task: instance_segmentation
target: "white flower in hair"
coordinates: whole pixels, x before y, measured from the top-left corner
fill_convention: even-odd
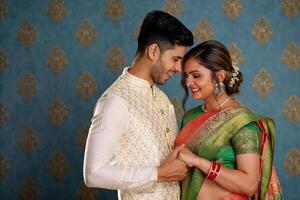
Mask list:
[[[229,87],[233,88],[237,80],[238,82],[239,80],[238,75],[240,71],[240,70],[237,64],[235,63],[232,64],[234,70],[233,70],[231,79],[230,79],[229,83]]]

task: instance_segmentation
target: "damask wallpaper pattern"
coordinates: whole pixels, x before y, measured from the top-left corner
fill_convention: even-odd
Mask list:
[[[32,1],[10,0],[0,0],[0,184],[0,199],[19,199],[23,200],[48,199],[79,199],[83,200],[106,199],[117,199],[115,191],[88,188],[83,184],[82,166],[85,143],[94,105],[101,94],[116,78],[125,66],[131,64],[137,45],[136,40],[142,20],[146,13],[154,9],[164,10],[178,17],[194,34],[196,43],[210,39],[220,40],[229,48],[232,58],[244,74],[245,78],[240,94],[235,97],[258,112],[274,118],[276,123],[276,148],[275,165],[287,200],[300,200],[299,186],[300,182],[300,137],[299,133],[300,123],[300,70],[300,34],[300,0],[179,0],[157,0],[149,1],[127,0],[91,0],[85,1],[73,0],[36,0]],[[179,85],[180,76],[178,75],[161,88],[169,95],[175,106],[179,124],[184,111],[180,104],[183,93]],[[189,99],[188,108],[200,103]]]

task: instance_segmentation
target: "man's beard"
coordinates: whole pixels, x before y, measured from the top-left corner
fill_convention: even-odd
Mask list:
[[[162,85],[165,83],[160,81],[160,77],[163,75],[161,69],[162,71],[163,67],[160,58],[154,65],[151,71],[151,75],[153,80],[155,84]]]

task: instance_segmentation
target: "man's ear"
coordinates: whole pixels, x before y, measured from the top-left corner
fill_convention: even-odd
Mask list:
[[[146,48],[146,53],[148,58],[152,61],[156,61],[160,56],[160,52],[161,54],[159,46],[155,43],[154,43],[150,45]]]
[[[226,71],[224,70],[220,70],[216,72],[217,80],[218,78],[219,82],[223,82],[225,80],[226,76]]]

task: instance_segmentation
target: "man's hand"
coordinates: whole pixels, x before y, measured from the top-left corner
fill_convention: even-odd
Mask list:
[[[169,157],[164,161],[164,163],[157,168],[158,178],[157,182],[172,182],[179,181],[185,178],[186,175],[188,170],[186,163],[182,161],[177,158],[179,153],[184,147],[184,145],[182,145],[177,147],[176,147]]]

